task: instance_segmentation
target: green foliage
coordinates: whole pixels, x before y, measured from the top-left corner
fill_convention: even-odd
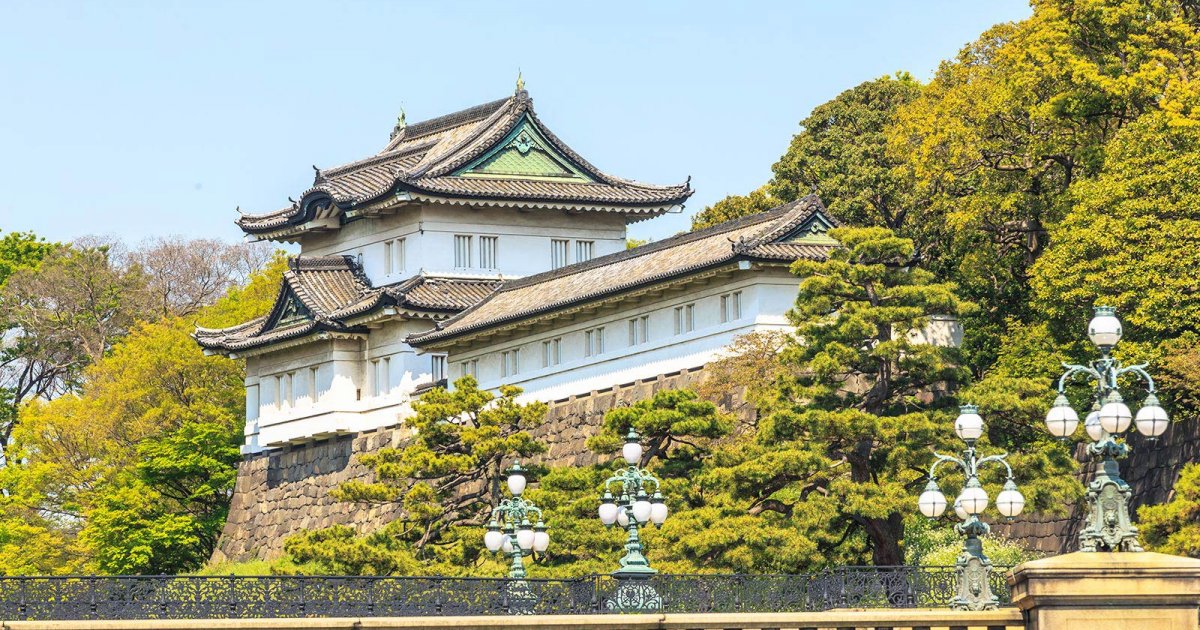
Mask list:
[[[117,479],[112,486],[100,492],[87,514],[88,523],[79,536],[80,543],[91,551],[95,568],[100,572],[116,574],[159,574],[180,572],[201,566],[211,552],[212,546],[206,547],[201,540],[203,533],[199,523],[187,514],[173,511],[160,493],[136,479]]]
[[[1172,127],[1166,114],[1147,115],[1126,127],[1109,143],[1103,170],[1094,178],[1076,183],[1070,191],[1075,203],[1062,221],[1049,230],[1054,245],[1031,269],[1035,308],[1060,328],[1078,333],[1081,315],[1095,302],[1117,307],[1132,340],[1171,337],[1195,328],[1200,319],[1200,297],[1194,289],[1194,275],[1181,270],[1200,268],[1200,132],[1200,127]]]
[[[796,261],[792,271],[802,278],[796,303],[789,315],[797,332],[780,359],[792,369],[777,382],[775,399],[768,403],[752,447],[726,454],[725,468],[712,474],[733,487],[735,496],[752,500],[752,509],[769,509],[806,519],[802,529],[826,554],[844,553],[843,541],[853,548],[864,534],[875,564],[902,564],[903,515],[911,509],[913,491],[921,479],[919,471],[929,460],[928,448],[947,433],[946,414],[937,411],[947,403],[933,398],[934,387],[952,387],[964,377],[952,349],[916,342],[932,315],[958,315],[967,308],[955,297],[952,285],[937,282],[927,271],[909,268],[914,244],[883,228],[841,228],[830,233],[844,245],[826,261]]]
[[[729,434],[733,425],[732,418],[727,414],[720,412],[713,403],[700,399],[694,392],[687,390],[660,390],[649,399],[639,401],[628,407],[619,407],[606,414],[601,431],[587,440],[587,447],[598,453],[612,453],[619,450],[629,429],[633,428],[641,437],[644,450],[640,465],[644,466],[654,459],[668,459],[682,468],[694,468],[708,452],[711,441]]]
[[[800,123],[802,131],[794,136],[787,151],[773,167],[774,176],[767,188],[772,196],[783,201],[792,201],[814,191],[822,197],[831,213],[848,224],[862,226],[880,226],[900,231],[907,227],[907,216],[921,206],[911,174],[904,166],[904,160],[888,155],[886,130],[893,122],[898,108],[916,99],[920,92],[921,86],[908,73],[898,73],[895,77],[885,76],[859,85],[818,106]]]
[[[0,468],[0,486],[7,492],[0,497],[0,573],[49,573],[95,571],[118,573],[177,572],[197,569],[210,555],[224,522],[240,452],[244,413],[243,365],[239,362],[203,354],[191,338],[192,324],[170,316],[152,323],[139,323],[105,355],[82,371],[80,392],[22,406],[8,454],[14,464]],[[199,313],[202,319],[236,309],[260,315],[270,308],[275,292],[250,294],[249,287],[278,284],[279,267],[251,280],[248,289]],[[21,558],[5,555],[9,544],[21,546]]]
[[[413,405],[415,414],[406,421],[416,432],[406,445],[358,457],[360,462],[374,471],[374,482],[347,481],[332,493],[338,501],[398,504],[403,510],[403,518],[363,537],[343,525],[301,533],[288,539],[284,546],[292,563],[340,572],[381,574],[461,571],[478,561],[482,543],[480,527],[490,510],[502,499],[503,465],[516,457],[525,458],[545,451],[545,447],[528,433],[545,419],[545,403],[517,403],[520,387],[502,386],[498,395],[479,389],[473,376],[456,380],[453,391],[439,387],[425,393]]]
[[[1141,533],[1150,550],[1165,553],[1183,555],[1200,558],[1200,463],[1190,463],[1183,468],[1174,486],[1172,499],[1165,504],[1154,506],[1143,506],[1138,511]]]
[[[745,216],[765,211],[783,203],[769,192],[766,187],[761,187],[746,196],[734,195],[728,196],[705,208],[692,217],[692,231],[712,226]]]
[[[892,154],[905,159],[929,205],[926,221],[935,229],[924,239],[934,270],[959,284],[965,297],[982,305],[967,321],[966,346],[973,369],[980,373],[995,357],[1005,321],[1011,317],[1033,322],[1038,311],[1028,306],[1028,267],[1046,250],[1046,229],[1054,229],[1076,203],[1070,191],[1074,183],[1096,175],[1104,162],[1108,142],[1124,127],[1145,113],[1161,109],[1175,121],[1195,121],[1198,59],[1193,53],[1200,39],[1195,10],[1188,12],[1178,0],[1050,0],[1035,3],[1033,17],[1018,23],[997,25],[963,50],[954,61],[945,62],[918,99],[902,107],[888,133]]]
[[[59,245],[48,242],[31,232],[9,232],[0,237],[0,288],[15,271],[22,269],[34,268],[51,252]]]

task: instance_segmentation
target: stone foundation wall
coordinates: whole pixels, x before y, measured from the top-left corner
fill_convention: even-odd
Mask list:
[[[369,507],[333,501],[328,492],[343,482],[354,479],[369,480],[370,471],[356,463],[354,456],[401,444],[409,433],[402,427],[393,427],[266,453],[248,458],[240,465],[230,514],[213,560],[241,560],[278,557],[282,552],[284,539],[300,531],[344,523],[365,532],[375,530],[399,516],[396,506]],[[541,461],[553,465],[590,466],[597,458],[583,446],[586,438],[596,433],[606,411],[647,398],[662,389],[697,388],[705,375],[699,369],[627,384],[552,403],[547,420],[534,434],[549,446]],[[1122,464],[1122,474],[1135,490],[1134,506],[1166,501],[1183,464],[1200,461],[1200,423],[1195,418],[1176,421],[1162,441],[1154,443],[1135,436],[1130,440],[1135,453]],[[1068,515],[1030,515],[1010,523],[995,523],[996,534],[1020,540],[1025,547],[1052,555],[1074,551],[1082,506],[1073,506]],[[712,401],[746,421],[752,419],[753,411],[735,395]],[[1086,462],[1082,445],[1077,452],[1080,462]],[[1086,484],[1088,467],[1086,463],[1080,467]]]
[[[398,506],[364,506],[334,501],[328,493],[346,480],[370,480],[370,471],[356,462],[357,455],[399,445],[410,435],[404,427],[389,428],[287,448],[249,457],[240,464],[230,512],[213,561],[275,558],[282,553],[284,540],[297,532],[340,524],[350,525],[363,532],[375,530],[399,516]],[[703,378],[702,370],[691,370],[623,385],[552,403],[546,422],[533,433],[549,447],[539,461],[553,465],[588,466],[597,460],[583,443],[597,431],[607,411],[649,397],[661,389],[696,388]],[[753,412],[732,395],[715,403],[740,415]]]

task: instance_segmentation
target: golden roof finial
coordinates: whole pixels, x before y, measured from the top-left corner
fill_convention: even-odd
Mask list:
[[[516,91],[517,93],[525,91],[525,83],[523,79],[520,67],[518,71],[518,76],[516,82]]]

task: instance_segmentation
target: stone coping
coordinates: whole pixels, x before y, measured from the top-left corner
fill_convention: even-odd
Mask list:
[[[1039,606],[1096,606],[1108,608],[1115,606],[1200,606],[1200,560],[1151,552],[1076,552],[1028,562],[1016,566],[1006,578],[1012,593],[1012,603],[1023,609]]]
[[[802,613],[645,614],[565,615],[437,617],[257,619],[147,620],[125,621],[8,621],[0,623],[3,630],[403,630],[454,628],[458,630],[524,629],[537,630],[757,630],[783,628],[835,627],[874,628],[948,627],[1024,629],[1021,611],[1009,608],[989,611],[953,611],[945,609],[850,609]]]

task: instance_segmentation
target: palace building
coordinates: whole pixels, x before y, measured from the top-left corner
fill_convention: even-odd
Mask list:
[[[690,185],[655,186],[605,174],[569,148],[538,119],[528,93],[519,87],[513,96],[408,126],[402,116],[379,154],[342,166],[316,171],[313,186],[277,212],[241,216],[236,223],[251,238],[299,244],[300,254],[291,260],[269,315],[228,329],[198,329],[194,337],[205,350],[247,360],[245,454],[402,424],[414,397],[434,385],[470,374],[486,389],[512,383],[525,389],[525,397],[553,401],[706,365],[742,333],[785,328],[798,283],[787,268],[797,258],[821,259],[836,245],[825,233],[836,224],[814,195],[757,215],[626,250],[626,225],[679,209],[692,193]]]
[[[236,223],[250,238],[299,244],[300,254],[290,261],[275,305],[268,316],[226,329],[198,329],[194,337],[206,351],[247,359],[246,453],[400,423],[414,394],[448,376],[444,353],[419,353],[407,339],[483,300],[506,281],[573,265],[625,250],[627,224],[679,208],[692,192],[688,185],[653,186],[605,174],[569,148],[539,120],[527,92],[519,88],[513,96],[408,126],[401,116],[382,152],[343,166],[316,171],[313,185],[287,206],[271,213],[241,216]]]

